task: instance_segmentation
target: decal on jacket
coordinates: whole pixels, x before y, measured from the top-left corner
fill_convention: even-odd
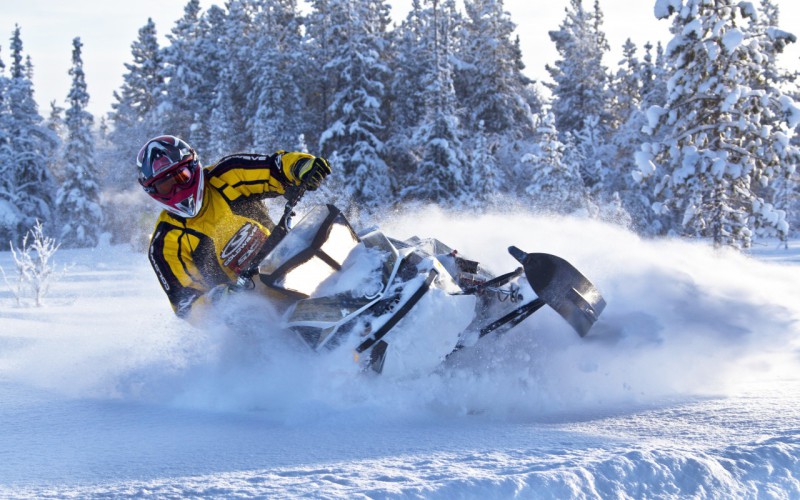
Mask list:
[[[234,283],[241,271],[249,266],[274,226],[263,203],[264,199],[279,196],[285,192],[285,186],[298,183],[291,170],[297,159],[313,157],[303,153],[286,153],[281,151],[272,156],[258,155],[235,155],[224,158],[215,165],[206,168],[203,206],[197,216],[190,218],[180,217],[163,210],[152,235],[149,251],[149,260],[177,316],[186,318],[199,299],[214,286],[227,283]]]

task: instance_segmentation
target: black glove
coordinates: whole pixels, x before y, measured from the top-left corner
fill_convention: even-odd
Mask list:
[[[326,160],[320,157],[313,158],[305,158],[298,160],[292,168],[292,172],[302,186],[309,191],[315,190],[319,187],[326,176],[331,173],[331,168]]]

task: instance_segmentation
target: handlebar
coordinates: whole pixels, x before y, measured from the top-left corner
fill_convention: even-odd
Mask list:
[[[249,267],[241,272],[234,287],[244,289],[251,285],[252,278],[258,271],[258,266],[263,259],[281,242],[291,229],[292,217],[295,215],[294,208],[306,192],[305,186],[300,185],[298,186],[287,186],[284,195],[287,200],[285,205],[283,214],[264,243]]]

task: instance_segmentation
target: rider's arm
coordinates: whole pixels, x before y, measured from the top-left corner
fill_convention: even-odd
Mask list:
[[[265,198],[278,196],[284,193],[287,186],[292,185],[298,185],[300,181],[295,174],[297,161],[311,159],[315,157],[305,153],[280,151],[273,155],[238,154],[226,157],[208,170],[209,183],[220,191],[229,202],[235,201],[242,196],[247,197],[256,196]]]
[[[163,221],[159,221],[152,237],[149,250],[149,259],[158,279],[167,295],[175,314],[193,324],[198,324],[213,302],[209,292],[217,285],[230,282],[230,278],[216,264],[216,259],[202,259],[208,263],[202,270],[195,263],[195,256],[207,251],[213,252],[213,245],[208,238],[200,234],[196,234]]]

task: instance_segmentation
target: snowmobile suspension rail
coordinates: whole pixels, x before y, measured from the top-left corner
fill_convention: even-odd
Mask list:
[[[360,344],[356,349],[356,353],[362,353],[371,347],[389,332],[411,309],[423,296],[429,289],[434,280],[439,273],[432,269],[421,286],[414,293],[403,306],[401,306],[393,316],[370,337]]]
[[[527,304],[519,307],[502,317],[481,329],[478,337],[481,338],[503,326],[508,325],[510,328],[515,326],[545,305],[545,301],[540,298],[536,298],[536,299]]]
[[[471,287],[465,290],[463,294],[470,295],[480,294],[486,291],[496,291],[500,289],[498,287],[505,285],[514,278],[520,276],[523,272],[523,268],[519,267],[513,271],[496,277],[490,280]]]

